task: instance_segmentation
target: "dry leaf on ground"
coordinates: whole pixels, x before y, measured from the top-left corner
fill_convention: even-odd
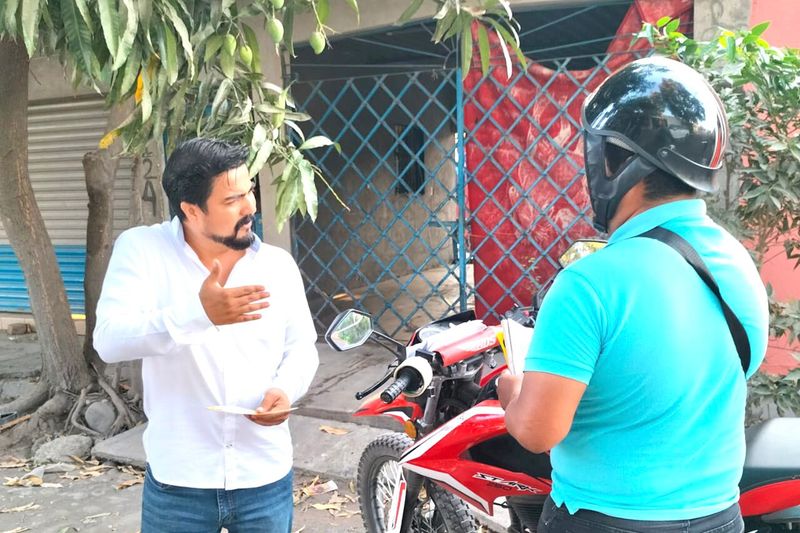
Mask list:
[[[319,429],[324,432],[330,434],[339,436],[344,435],[349,433],[349,430],[332,426],[322,425]]]
[[[32,531],[28,528],[24,527],[18,527],[11,530],[7,530],[0,533],[23,533],[28,531]]]
[[[16,486],[25,487],[41,486],[43,482],[42,478],[35,476],[23,476],[22,478],[16,477],[6,477],[3,485],[12,487]]]
[[[329,492],[336,491],[338,487],[334,480],[330,480],[325,483],[321,484],[314,484],[303,487],[302,491],[305,495],[310,496],[321,494]]]
[[[0,509],[0,513],[5,513],[22,512],[30,510],[34,510],[40,508],[41,506],[32,502],[25,505],[17,507],[5,509]]]
[[[136,476],[143,476],[145,471],[133,466],[127,465],[121,465],[116,467],[121,472]]]
[[[101,518],[104,517],[109,516],[112,514],[109,512],[104,512],[106,513],[102,513],[89,516],[83,518],[82,523],[87,524],[94,523],[97,518]]]
[[[121,490],[138,484],[142,484],[144,480],[143,478],[139,477],[136,478],[127,480],[117,485],[116,489]]]
[[[20,468],[26,466],[31,462],[28,460],[22,459],[12,456],[8,457],[4,457],[0,462],[0,469]]]
[[[328,504],[314,503],[310,506],[318,510],[341,510],[341,504]]]

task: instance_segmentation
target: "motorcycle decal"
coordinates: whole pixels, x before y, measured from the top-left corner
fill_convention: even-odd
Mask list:
[[[530,492],[534,494],[539,494],[542,492],[535,488],[520,482],[511,480],[508,480],[485,473],[481,472],[477,472],[473,477],[480,480],[487,481],[493,484],[514,489],[525,492]]]
[[[402,519],[406,497],[407,483],[404,477],[401,469],[399,469],[398,476],[398,481],[395,485],[392,496],[392,501],[389,516],[389,523],[387,529],[387,533],[399,533],[402,525]]]
[[[439,354],[444,366],[450,366],[476,354],[498,345],[497,332],[501,329],[496,326],[486,326],[480,320],[461,324],[434,336],[429,339],[427,349]]]
[[[483,403],[493,404],[497,405],[479,405],[468,410],[452,419],[419,441],[404,454],[400,460],[400,465],[414,460],[422,456],[464,422],[476,416],[485,415],[504,416],[504,411],[497,401],[489,401]]]
[[[353,416],[374,416],[385,415],[390,416],[398,420],[402,423],[408,420],[416,420],[422,417],[422,409],[418,404],[407,401],[405,397],[401,395],[392,402],[388,404],[384,403],[377,394],[365,400]]]
[[[760,486],[747,491],[740,496],[739,503],[743,516],[753,516],[771,513],[800,505],[800,479],[792,479],[772,483]]]
[[[404,464],[405,468],[447,486],[448,489],[458,494],[463,499],[475,506],[481,508],[486,514],[493,515],[489,502],[476,493],[448,474],[438,471],[410,464]]]

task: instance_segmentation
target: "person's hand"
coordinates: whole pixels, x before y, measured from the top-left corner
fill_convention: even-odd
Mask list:
[[[522,385],[522,375],[512,375],[507,369],[499,375],[497,382],[497,390],[498,398],[502,407],[506,409],[509,403],[518,396]]]
[[[220,280],[221,266],[219,261],[215,259],[210,270],[209,275],[203,283],[199,294],[202,305],[210,321],[216,325],[224,325],[260,319],[261,315],[254,312],[267,308],[270,304],[265,299],[270,296],[263,286],[257,285],[228,288],[222,287]]]
[[[272,388],[267,390],[260,405],[255,411],[259,414],[253,415],[245,415],[252,421],[260,425],[267,426],[279,425],[288,419],[291,406],[288,397],[281,389],[276,388]]]

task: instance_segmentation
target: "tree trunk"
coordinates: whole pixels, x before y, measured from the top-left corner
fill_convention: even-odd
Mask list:
[[[111,255],[113,242],[113,193],[114,183],[119,165],[118,157],[121,151],[121,142],[117,141],[108,149],[89,152],[83,156],[83,164],[88,197],[88,209],[86,255],[84,282],[86,330],[83,353],[88,364],[94,366],[102,375],[105,365],[93,347],[93,332],[96,322],[96,308],[102,288],[103,281]],[[129,111],[128,106],[116,105],[111,110],[106,133],[122,122]]]
[[[135,227],[143,224],[143,208],[142,197],[145,186],[145,173],[143,157],[138,154],[134,158],[134,165],[133,163],[131,186],[129,200],[129,227]]]
[[[0,129],[0,221],[16,254],[25,277],[42,350],[43,362],[43,378],[48,384],[52,393],[59,389],[78,391],[90,383],[91,374],[83,358],[53,247],[34,197],[28,174],[27,116],[29,59],[23,44],[2,36],[0,41],[0,113],[4,124]]]

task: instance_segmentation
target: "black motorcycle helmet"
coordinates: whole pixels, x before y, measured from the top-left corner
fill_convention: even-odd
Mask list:
[[[595,227],[604,233],[623,196],[637,183],[657,169],[661,170],[699,191],[714,192],[718,189],[716,174],[722,165],[728,134],[727,120],[719,97],[700,74],[686,65],[667,58],[654,56],[631,62],[607,78],[585,101],[582,112],[585,164],[591,202],[595,215]],[[631,157],[608,175],[608,143],[631,152]]]

